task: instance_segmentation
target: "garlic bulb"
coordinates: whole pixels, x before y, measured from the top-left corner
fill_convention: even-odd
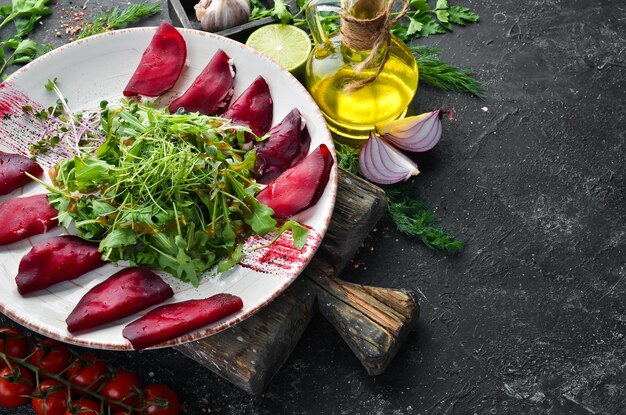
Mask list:
[[[250,0],[200,0],[200,2],[194,6],[197,19],[201,22],[201,26],[204,31],[215,32],[223,30],[245,23],[248,19],[251,13],[251,9]]]

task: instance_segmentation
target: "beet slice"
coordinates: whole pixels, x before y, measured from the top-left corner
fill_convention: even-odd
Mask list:
[[[296,155],[292,161],[291,165],[288,167],[292,167],[294,166],[307,155],[310,147],[311,141],[311,136],[306,125],[303,130],[302,129],[300,152]]]
[[[47,195],[43,194],[37,195],[10,199],[0,204],[0,219],[3,223],[0,227],[0,245],[6,245],[29,237],[38,234],[44,233],[57,226],[58,222],[56,218],[59,213],[49,204]]]
[[[288,218],[314,205],[318,201],[326,186],[334,160],[329,149],[325,144],[321,144],[319,147],[293,167],[287,170],[256,195],[257,200],[273,209],[276,217],[283,218]]]
[[[187,55],[186,45],[184,39],[177,29],[166,22],[162,22],[157,29],[150,43],[144,52],[140,62],[133,75],[123,91],[124,96],[144,95],[150,97],[155,97],[161,95],[171,89],[179,78],[185,63]]]
[[[263,77],[259,76],[253,82],[235,101],[221,117],[231,119],[234,125],[239,125],[248,126],[256,136],[261,136],[268,132],[271,126],[273,115],[273,103],[267,83]]]
[[[181,108],[188,112],[197,112],[210,116],[222,113],[226,110],[232,97],[234,85],[235,69],[231,59],[223,50],[219,49],[208,64],[183,95],[173,101],[169,106],[170,113],[174,113]]]
[[[220,320],[240,310],[243,306],[243,302],[240,297],[224,293],[220,293],[205,299],[191,300],[161,306],[152,310],[142,317],[128,324],[123,330],[123,336],[130,341],[135,350],[141,350],[180,336],[197,329]]]
[[[270,129],[268,138],[256,144],[256,171],[262,174],[266,168],[270,166],[289,167],[294,157],[299,154],[301,146],[302,122],[302,118],[300,112],[295,108],[287,114],[281,122]]]
[[[74,332],[92,328],[133,314],[172,297],[174,293],[171,287],[158,275],[147,268],[139,267],[128,267],[114,274],[104,281],[90,289],[81,299],[66,320],[69,332]]]
[[[17,285],[18,292],[22,295],[49,287],[60,282],[74,279],[107,263],[101,259],[101,254],[98,250],[98,244],[92,243],[72,235],[63,235],[50,238],[36,244],[21,260],[15,280]]]
[[[257,180],[258,183],[267,185],[272,182],[286,170],[289,168],[294,166],[308,154],[311,142],[311,138],[307,128],[305,125],[301,132],[299,151],[293,156],[288,164],[279,166],[276,165],[263,167],[261,164],[257,167],[257,171],[262,171],[261,175]],[[258,149],[257,151],[257,158],[258,156]]]
[[[27,172],[36,177],[40,177],[43,173],[42,168],[34,161],[22,155],[18,154],[8,153],[0,151],[0,195],[5,195],[20,187],[24,186],[32,180],[25,174]]]

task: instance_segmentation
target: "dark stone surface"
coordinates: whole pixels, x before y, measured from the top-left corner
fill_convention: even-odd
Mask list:
[[[443,93],[425,86],[419,90],[412,111],[416,113],[439,107],[452,108],[456,114],[454,122],[445,124],[444,139],[435,150],[418,158],[422,174],[414,182],[417,190],[432,201],[445,227],[468,242],[466,250],[454,256],[432,252],[384,224],[378,226],[343,277],[360,283],[416,289],[421,293],[423,312],[418,326],[385,374],[370,378],[331,326],[318,315],[266,394],[257,398],[247,395],[173,350],[126,353],[98,352],[114,366],[134,368],[145,382],[165,382],[177,389],[191,414],[214,413],[254,414],[626,414],[626,286],[625,269],[626,223],[625,192],[626,148],[624,142],[626,77],[625,73],[626,7],[621,0],[467,1],[451,2],[466,5],[480,13],[481,22],[423,42],[443,47],[446,60],[473,69],[488,91],[485,103],[468,96]],[[55,38],[55,16],[65,1],[59,1],[37,35],[56,45],[68,37]],[[16,410],[0,409],[1,414],[32,414],[27,408]],[[104,2],[90,1],[84,11],[92,13]]]

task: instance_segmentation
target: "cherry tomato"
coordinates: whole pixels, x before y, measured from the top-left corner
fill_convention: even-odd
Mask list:
[[[97,391],[102,384],[108,371],[106,364],[95,356],[89,354],[85,354],[75,358],[71,365],[67,368],[66,377],[70,382],[79,387],[88,389],[92,391]],[[79,395],[84,395],[85,393],[79,389],[76,390]]]
[[[23,358],[27,356],[29,352],[29,347],[28,340],[24,332],[20,329],[7,327],[9,328],[0,328],[0,351],[10,356],[18,358]],[[6,362],[4,359],[0,359],[0,367],[6,366]]]
[[[113,401],[118,401],[123,403],[132,407],[136,402],[139,396],[139,392],[141,391],[141,383],[138,377],[132,372],[125,370],[121,370],[116,372],[111,379],[103,384],[98,393]],[[124,411],[126,408],[118,404],[111,404],[110,407],[114,410]]]
[[[101,415],[102,411],[101,405],[95,401],[85,398],[79,400],[72,403],[70,408],[67,409],[64,415]]]
[[[52,379],[48,379],[40,383],[33,393],[32,404],[33,408],[37,415],[65,415],[67,408],[68,391],[67,387],[60,382]]]
[[[32,395],[34,382],[32,375],[25,369],[23,369],[14,364],[13,368],[7,367],[0,369],[0,406],[5,407],[16,407],[24,405],[30,401],[29,395]]]
[[[138,408],[138,412],[141,414],[160,415],[178,415],[180,411],[180,405],[179,400],[176,394],[172,389],[165,385],[159,384],[153,384],[143,388],[143,401]]]
[[[41,341],[36,345],[28,359],[29,363],[33,364],[43,371],[52,374],[58,374],[64,370],[69,365],[71,358],[71,353],[65,344],[51,339],[47,339],[42,341]],[[40,372],[40,377],[43,379],[47,378],[46,374]]]

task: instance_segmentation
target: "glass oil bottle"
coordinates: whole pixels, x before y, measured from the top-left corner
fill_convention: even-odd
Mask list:
[[[307,61],[305,81],[308,89],[325,116],[330,129],[338,135],[353,139],[367,139],[375,124],[396,119],[405,115],[408,106],[414,97],[418,83],[418,71],[415,59],[404,43],[389,33],[389,0],[339,0],[313,0],[306,9],[306,16],[316,48]],[[340,14],[341,30],[329,35],[323,29],[322,20],[333,13]],[[385,31],[382,43],[376,47],[379,31]],[[364,69],[358,66],[369,58],[369,62]],[[360,30],[369,25],[369,30]]]

